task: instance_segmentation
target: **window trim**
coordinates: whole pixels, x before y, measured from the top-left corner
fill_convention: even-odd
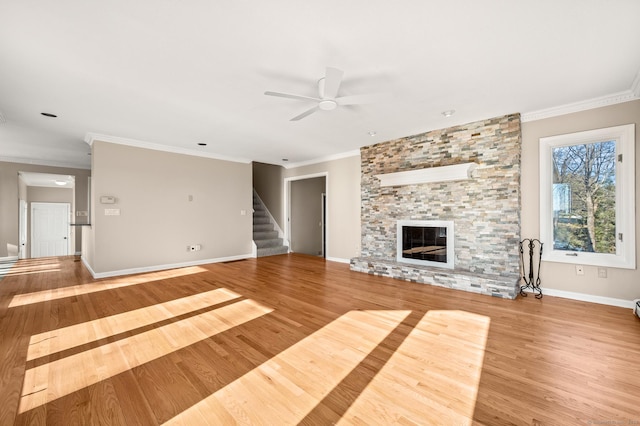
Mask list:
[[[636,269],[635,216],[635,124],[618,126],[540,138],[540,166],[540,239],[544,244],[542,259],[544,261],[629,269]],[[556,147],[600,142],[609,140],[616,140],[616,159],[622,153],[622,162],[616,160],[616,250],[616,254],[577,252],[562,250],[553,250],[553,168],[552,149]],[[621,232],[623,236],[623,242],[617,237]]]

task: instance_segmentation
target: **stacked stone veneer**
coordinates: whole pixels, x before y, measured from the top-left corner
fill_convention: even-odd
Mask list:
[[[520,165],[521,143],[520,114],[514,114],[421,134],[361,148],[362,243],[361,256],[351,260],[351,270],[508,298],[516,298],[519,276],[519,260],[518,245],[520,237]],[[453,270],[400,263],[396,262],[396,222],[401,219],[422,220],[454,220],[455,266]],[[472,179],[388,187],[382,187],[374,175],[458,164],[469,162],[477,163]]]

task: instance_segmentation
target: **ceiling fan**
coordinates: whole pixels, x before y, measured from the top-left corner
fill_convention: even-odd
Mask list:
[[[344,73],[343,71],[332,67],[327,67],[324,77],[318,80],[318,89],[319,97],[313,97],[279,92],[267,91],[263,93],[266,95],[293,99],[316,103],[313,107],[294,117],[289,121],[297,121],[310,115],[318,110],[329,111],[336,109],[339,106],[367,104],[373,102],[379,98],[381,94],[369,94],[344,96],[338,97],[338,93]]]

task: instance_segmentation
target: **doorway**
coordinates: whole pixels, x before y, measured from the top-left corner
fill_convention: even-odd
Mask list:
[[[71,207],[69,203],[50,203],[32,202],[31,207],[31,258],[47,257],[52,256],[68,256],[70,249],[70,209]]]
[[[286,227],[285,234],[290,243],[291,252],[308,254],[327,258],[327,187],[328,173],[314,174],[285,179],[285,197]]]
[[[72,226],[75,206],[75,176],[21,171],[18,173],[19,221],[18,225],[19,237],[19,258],[26,258],[69,255],[75,253],[76,243],[76,231]]]

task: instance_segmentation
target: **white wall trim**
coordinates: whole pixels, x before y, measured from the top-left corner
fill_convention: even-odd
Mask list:
[[[640,85],[640,82],[634,83],[634,89],[603,96],[596,98],[534,111],[528,112],[521,114],[521,122],[525,122],[534,121],[567,114],[582,111],[618,104],[639,99],[640,95],[636,94],[640,89],[636,86]]]
[[[354,150],[341,153],[335,154],[311,160],[304,161],[293,163],[286,163],[282,165],[286,169],[290,169],[305,166],[326,162],[333,161],[345,158],[348,158],[356,156],[360,156],[360,150]]]
[[[548,296],[557,297],[574,300],[620,307],[625,308],[633,309],[634,304],[632,300],[620,299],[574,292],[552,289],[542,288],[543,296]],[[526,293],[532,293],[532,290],[528,289]]]
[[[220,155],[214,153],[198,151],[194,149],[185,148],[165,145],[149,142],[115,136],[98,134],[88,132],[85,136],[84,141],[91,146],[95,141],[99,141],[135,147],[159,151],[214,159],[240,163],[250,163],[253,161],[246,158],[232,157]]]
[[[339,263],[350,264],[350,259],[339,258],[331,257],[326,257],[325,259],[328,261],[337,262]]]
[[[0,262],[18,261],[18,256],[7,256],[5,257],[0,257]]]
[[[118,276],[152,272],[163,270],[174,269],[192,266],[196,266],[206,264],[226,262],[247,259],[255,257],[252,253],[218,258],[198,260],[194,261],[160,265],[111,271],[96,273],[86,261],[86,259],[82,256],[82,262],[92,275],[94,279],[106,278]]]

